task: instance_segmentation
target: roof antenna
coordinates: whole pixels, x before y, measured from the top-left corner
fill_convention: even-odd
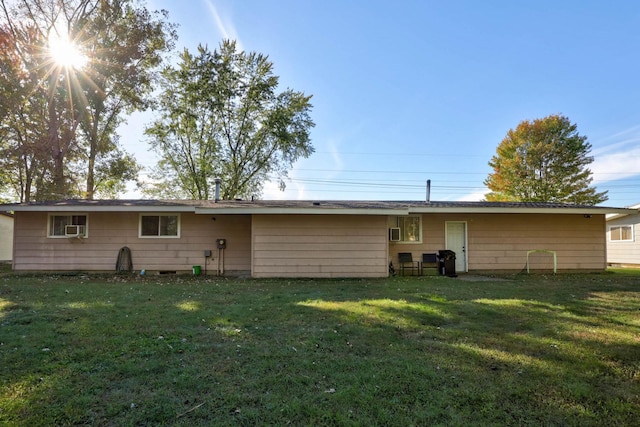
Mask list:
[[[429,203],[430,203],[431,184],[431,180],[429,178],[426,182],[426,202]]]

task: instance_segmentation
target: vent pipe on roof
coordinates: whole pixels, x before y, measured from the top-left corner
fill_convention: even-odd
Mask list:
[[[215,202],[217,203],[220,199],[220,186],[222,181],[221,178],[215,178]]]
[[[430,179],[426,181],[426,202],[429,203],[430,203],[431,184],[431,181]]]

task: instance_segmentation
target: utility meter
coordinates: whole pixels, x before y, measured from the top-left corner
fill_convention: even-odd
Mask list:
[[[226,239],[217,239],[216,244],[217,242],[217,248],[220,249],[226,249]]]

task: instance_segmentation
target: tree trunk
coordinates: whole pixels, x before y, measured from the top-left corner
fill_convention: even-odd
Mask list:
[[[95,162],[97,153],[97,149],[96,144],[93,139],[91,139],[90,148],[90,152],[88,157],[87,174],[86,185],[85,198],[88,200],[93,200],[94,196],[95,188]]]
[[[64,177],[64,169],[63,171],[64,162],[63,153],[60,145],[59,128],[59,121],[56,110],[55,93],[56,82],[55,81],[55,73],[52,73],[50,80],[50,89],[48,111],[48,144],[51,150],[54,162],[53,181],[54,179],[55,197],[58,198],[62,198],[65,192]]]

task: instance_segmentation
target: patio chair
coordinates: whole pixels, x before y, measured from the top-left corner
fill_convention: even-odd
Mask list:
[[[423,275],[423,270],[426,268],[432,268],[436,270],[437,273],[439,265],[437,253],[423,253],[422,256],[421,271],[421,275]]]
[[[418,261],[414,261],[412,257],[412,253],[398,253],[399,268],[403,276],[405,275],[405,270],[411,270],[411,273],[413,276],[414,272],[420,273],[420,264]]]

